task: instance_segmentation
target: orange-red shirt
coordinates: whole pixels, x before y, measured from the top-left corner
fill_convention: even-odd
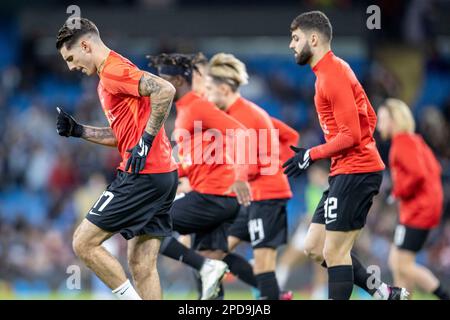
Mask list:
[[[280,159],[282,163],[286,162],[289,159],[294,156],[295,152],[289,146],[297,146],[299,141],[300,136],[297,131],[289,126],[285,123],[278,119],[271,117],[272,122],[275,128],[279,130],[280,154]]]
[[[127,59],[112,50],[106,59],[104,66],[99,75],[100,79],[97,90],[103,110],[115,135],[118,142],[118,149],[121,155],[122,159],[118,169],[125,171],[125,165],[131,153],[125,151],[132,148],[136,145],[143,134],[151,113],[151,104],[150,97],[143,97],[138,94],[139,82],[143,74],[143,72]],[[147,157],[145,167],[140,173],[145,174],[170,172],[177,169],[176,163],[172,157],[172,149],[163,126],[155,138],[151,149]]]
[[[443,208],[443,190],[441,180],[441,168],[439,163],[420,135],[414,134],[403,133],[393,136],[389,157],[393,186],[393,195],[400,200],[400,223],[409,226],[417,228],[433,228],[439,224]]]
[[[325,136],[326,143],[312,148],[310,154],[312,160],[331,158],[331,164],[330,175],[360,173],[380,171],[385,167],[378,152],[373,135],[376,125],[376,115],[363,88],[348,64],[330,51],[312,68],[317,78],[315,85],[316,92],[314,99],[319,121]]]
[[[242,166],[234,165],[233,159],[228,159],[230,156],[226,151],[225,141],[227,133],[227,129],[237,129],[246,130],[242,124],[218,109],[215,105],[191,91],[185,95],[176,102],[177,115],[175,123],[175,129],[174,134],[178,144],[180,160],[180,167],[179,172],[181,176],[187,176],[191,185],[192,189],[200,193],[218,195],[224,195],[229,188],[237,179],[247,181],[248,170],[246,166]],[[217,153],[213,150],[219,150],[222,145],[222,157],[216,157]],[[211,134],[215,132],[223,138],[212,138]],[[201,126],[201,130],[196,129],[196,123]],[[204,132],[208,130],[209,134]]]
[[[274,128],[270,116],[261,108],[255,104],[241,97],[240,96],[225,112],[240,122],[249,130],[255,130],[255,140],[250,140],[250,143],[256,143],[256,148],[252,147],[246,149],[252,152],[257,152],[257,157],[256,166],[252,166],[250,162],[250,168],[253,169],[249,176],[249,180],[252,191],[252,197],[254,201],[291,198],[292,194],[287,177],[283,173],[279,156],[278,143],[272,147],[271,141]],[[273,165],[275,168],[273,174],[262,174],[264,168],[267,169]],[[260,140],[262,136],[265,136],[265,141]],[[247,156],[247,160],[251,161],[252,157]],[[269,164],[267,160],[272,161]]]

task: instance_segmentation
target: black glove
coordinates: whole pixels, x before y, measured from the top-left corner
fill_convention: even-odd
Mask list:
[[[309,149],[302,148],[298,148],[294,146],[289,146],[296,154],[291,158],[284,163],[282,167],[285,168],[284,173],[289,177],[297,177],[301,175],[313,162],[310,157],[309,153]]]
[[[56,124],[58,134],[62,136],[68,137],[70,136],[77,137],[81,137],[82,133],[82,125],[78,124],[72,116],[71,116],[62,109],[58,107],[56,108],[58,113]]]
[[[125,171],[128,171],[131,165],[131,173],[137,174],[144,169],[146,161],[147,156],[151,148],[155,136],[151,135],[145,131],[143,135],[140,139],[137,145],[131,149],[127,150],[131,155],[126,164]]]

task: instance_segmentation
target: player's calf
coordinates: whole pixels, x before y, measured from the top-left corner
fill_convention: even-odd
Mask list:
[[[128,241],[128,262],[132,276],[138,291],[141,297],[146,300],[158,300],[162,298],[161,288],[157,268],[157,259],[160,246],[160,239],[145,235],[136,237]]]
[[[271,248],[258,248],[254,250],[254,260],[255,258],[254,272],[258,287],[261,295],[261,299],[272,300],[278,300],[280,297],[280,291],[276,277],[275,273],[276,263],[276,250]]]

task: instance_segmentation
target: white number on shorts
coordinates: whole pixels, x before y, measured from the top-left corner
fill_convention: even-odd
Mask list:
[[[257,219],[253,219],[248,222],[248,226],[252,245],[254,245],[262,241],[263,240],[265,236],[264,231],[263,222],[261,218]]]
[[[336,219],[337,217],[337,213],[332,211],[337,209],[338,199],[335,197],[330,197],[328,198],[327,198],[324,204],[324,208],[325,216],[326,219]]]
[[[106,198],[98,210],[98,212],[102,212],[105,208],[112,200],[114,198],[114,194],[112,192],[108,191],[104,191],[97,201],[94,205],[92,209],[95,209],[104,197],[106,197]]]
[[[394,236],[394,243],[396,246],[400,246],[403,245],[404,240],[406,231],[405,226],[401,225],[397,225]]]

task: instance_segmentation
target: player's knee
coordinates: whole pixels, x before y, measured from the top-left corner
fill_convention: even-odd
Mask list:
[[[306,243],[304,247],[304,253],[306,256],[314,261],[318,262],[322,262],[324,259],[323,257],[321,248],[318,248],[318,246]]]
[[[85,241],[83,241],[81,237],[75,234],[72,241],[72,246],[73,250],[77,257],[78,257],[83,260],[87,260],[88,259],[89,251],[89,247]]]

